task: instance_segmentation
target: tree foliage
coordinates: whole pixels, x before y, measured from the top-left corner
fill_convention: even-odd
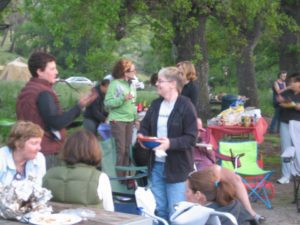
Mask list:
[[[208,82],[219,80],[220,84],[238,85],[239,93],[251,97],[251,105],[258,105],[257,90],[257,81],[258,75],[267,73],[264,68],[271,66],[273,72],[278,60],[277,47],[284,29],[298,31],[297,16],[294,21],[287,12],[283,10],[279,0],[163,0],[70,0],[66,1],[56,0],[24,0],[25,6],[23,13],[28,20],[16,33],[16,41],[15,49],[26,56],[35,49],[43,49],[53,53],[64,70],[66,76],[70,73],[83,73],[93,79],[99,79],[111,71],[112,64],[121,57],[131,58],[137,63],[138,69],[149,74],[156,72],[163,66],[172,65],[181,60],[192,60],[196,65],[201,93],[201,116],[205,119],[209,112],[208,91]],[[292,45],[292,50],[298,54],[298,48]],[[289,1],[289,4],[298,5],[297,1]]]

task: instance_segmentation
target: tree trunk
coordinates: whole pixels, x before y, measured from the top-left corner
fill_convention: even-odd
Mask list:
[[[255,74],[255,64],[253,60],[253,51],[250,46],[245,46],[241,51],[240,58],[236,60],[237,70],[238,84],[239,94],[245,96],[249,98],[247,105],[254,106],[258,107],[257,88]]]
[[[205,37],[206,30],[205,30],[207,18],[207,16],[200,16],[199,21],[198,38],[199,36],[200,51],[202,55],[202,60],[198,60],[196,66],[198,73],[198,78],[200,85],[199,110],[200,115],[204,122],[211,117],[210,116],[210,109],[209,98],[208,77],[209,71],[208,52],[208,48],[207,43]]]
[[[209,68],[208,57],[207,44],[205,38],[205,27],[207,16],[196,15],[199,22],[198,26],[194,29],[187,33],[181,31],[181,30],[175,25],[179,23],[174,22],[174,27],[176,27],[175,37],[174,39],[174,43],[177,48],[177,61],[191,60],[199,58],[199,54],[201,55],[200,60],[197,60],[195,65],[196,67],[197,75],[200,88],[199,95],[199,107],[197,110],[199,116],[205,124],[210,115],[209,95],[208,90],[208,74]],[[198,48],[195,47],[200,45],[200,52],[197,52]]]
[[[7,37],[7,35],[9,31],[9,29],[5,29],[1,43],[1,45],[0,46],[3,47]]]
[[[262,23],[261,18],[256,18],[250,30],[246,28],[240,32],[245,38],[247,44],[239,47],[239,57],[236,61],[239,94],[248,97],[249,99],[246,105],[258,107],[259,103],[257,93],[257,88],[255,72],[255,64],[253,54],[255,48],[261,35]]]
[[[280,38],[279,51],[279,60],[280,70],[286,70],[289,74],[300,71],[300,54],[299,50],[300,42],[300,33],[296,31],[292,31],[288,30],[289,29],[285,27],[284,32]],[[300,5],[299,1],[285,1],[281,0],[281,7],[286,14],[292,18],[297,22],[298,26],[300,25]]]

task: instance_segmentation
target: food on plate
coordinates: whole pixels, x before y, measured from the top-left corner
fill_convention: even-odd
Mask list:
[[[49,214],[45,215],[41,214],[39,214],[34,216],[28,221],[32,224],[39,225],[59,225],[57,224],[64,225],[68,225],[75,224],[81,221],[82,219],[78,216],[74,215],[62,214]]]
[[[287,101],[280,103],[280,106],[286,108],[295,108],[296,107],[296,103],[293,101]]]
[[[142,137],[139,137],[139,140],[142,141],[155,141],[159,138],[156,137],[146,136]]]

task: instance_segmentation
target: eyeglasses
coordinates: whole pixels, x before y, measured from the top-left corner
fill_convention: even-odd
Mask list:
[[[170,80],[157,80],[156,83],[162,83],[169,82],[173,82]]]
[[[136,73],[136,70],[129,70],[131,71],[127,71],[127,73]]]

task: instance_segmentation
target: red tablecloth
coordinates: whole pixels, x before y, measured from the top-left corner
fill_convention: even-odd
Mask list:
[[[210,142],[215,150],[216,148],[217,150],[219,141],[223,136],[224,134],[235,135],[252,133],[254,137],[258,144],[262,143],[264,139],[264,134],[266,133],[268,125],[266,121],[262,116],[256,123],[255,126],[246,127],[238,126],[221,126],[211,125],[207,127],[208,131],[210,135]]]

